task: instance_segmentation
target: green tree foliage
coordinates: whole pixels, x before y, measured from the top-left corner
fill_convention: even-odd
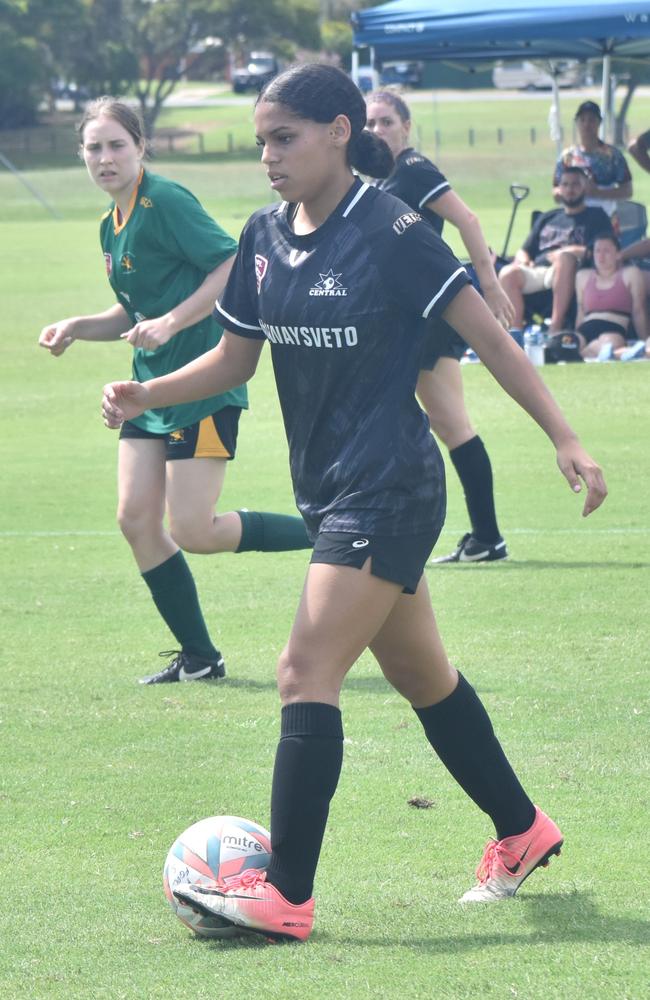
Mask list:
[[[353,34],[351,26],[348,22],[343,21],[325,20],[321,26],[321,31],[323,46],[326,52],[337,55],[344,65],[349,65],[353,46]]]
[[[0,128],[16,127],[33,123],[36,119],[39,104],[51,80],[59,74],[58,52],[64,51],[68,39],[74,34],[79,18],[83,16],[82,0],[0,0]]]
[[[321,0],[321,32],[323,47],[326,52],[337,56],[345,67],[349,67],[353,48],[353,34],[350,17],[353,12],[362,8],[377,5],[377,0]]]
[[[86,94],[95,97],[104,94],[121,94],[128,90],[138,78],[139,72],[138,59],[129,44],[124,30],[123,19],[125,4],[120,0],[83,0],[84,16],[80,21],[65,55],[69,74]]]
[[[210,57],[210,49],[200,44],[205,37],[220,38],[224,47],[236,53],[263,46],[286,56],[290,44],[319,47],[318,0],[86,0],[87,17],[72,62],[75,78],[93,94],[102,92],[121,93],[132,88],[140,103],[147,127],[151,132],[162,105],[181,79],[190,59],[196,71],[201,59]]]
[[[136,93],[150,132],[164,102],[183,75],[190,59],[195,67],[202,58],[210,58],[210,48],[201,44],[206,37],[221,39],[224,50],[241,57],[254,48],[270,49],[286,59],[293,58],[296,47],[320,49],[319,0],[0,0],[0,121],[6,126],[34,122],[39,102],[53,79],[62,78],[77,83],[88,95]]]

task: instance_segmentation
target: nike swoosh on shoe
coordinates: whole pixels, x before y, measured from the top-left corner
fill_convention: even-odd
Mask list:
[[[512,875],[516,874],[519,870],[526,857],[531,846],[531,842],[530,842],[521,856],[520,861],[511,867],[504,864],[504,866]]]
[[[191,672],[187,672],[183,666],[179,669],[178,681],[186,681],[198,679],[210,674],[212,670],[212,665],[207,665],[206,667],[196,671]]]

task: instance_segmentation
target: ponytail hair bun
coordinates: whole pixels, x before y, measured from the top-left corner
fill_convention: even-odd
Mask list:
[[[351,165],[361,174],[374,178],[384,178],[389,176],[394,166],[394,159],[390,149],[385,141],[366,129],[352,137],[348,147],[348,159]]]

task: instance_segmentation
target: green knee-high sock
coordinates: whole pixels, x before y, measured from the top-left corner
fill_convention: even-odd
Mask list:
[[[148,587],[158,610],[184,652],[190,653],[208,659],[216,659],[219,653],[211,641],[201,609],[193,576],[181,550],[161,564],[141,574]]]
[[[241,541],[236,551],[239,553],[252,550],[270,552],[313,548],[313,543],[309,540],[302,518],[298,517],[271,513],[241,510],[237,512],[242,524]]]

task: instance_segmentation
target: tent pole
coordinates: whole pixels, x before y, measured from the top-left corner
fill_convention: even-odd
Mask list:
[[[603,118],[601,126],[601,137],[604,141],[608,141],[610,128],[611,116],[611,53],[607,47],[603,55],[602,74],[601,105]]]
[[[551,72],[552,84],[552,103],[549,115],[549,122],[551,137],[556,142],[556,153],[558,160],[562,152],[562,130],[560,114],[560,98],[558,80],[558,75],[559,71],[556,65],[553,61],[549,61],[549,67]]]
[[[359,84],[359,52],[357,48],[353,48],[351,55],[351,77],[354,83],[358,86]]]
[[[379,89],[379,74],[376,68],[375,63],[375,51],[374,46],[371,46],[369,50],[370,52],[370,63],[372,71],[372,91]]]

